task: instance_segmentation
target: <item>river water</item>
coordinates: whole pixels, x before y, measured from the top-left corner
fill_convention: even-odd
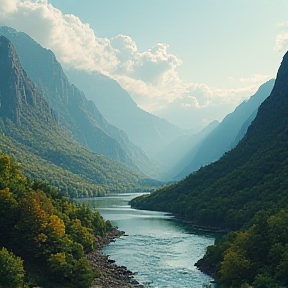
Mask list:
[[[148,287],[159,288],[182,288],[186,287],[201,288],[203,283],[207,283],[211,278],[198,270],[194,265],[204,254],[207,246],[212,245],[215,239],[215,234],[196,229],[185,223],[166,213],[132,209],[128,204],[129,200],[141,194],[129,193],[88,199],[84,200],[91,208],[98,210],[105,220],[109,220],[121,230],[125,231],[128,236],[124,236],[111,243],[103,249],[103,253],[110,256],[109,258],[115,260],[117,265],[121,266],[125,266],[135,274],[134,277],[140,283]]]

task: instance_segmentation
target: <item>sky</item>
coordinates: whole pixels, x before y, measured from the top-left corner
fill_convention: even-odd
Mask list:
[[[64,69],[80,69],[88,72],[98,71],[116,80],[131,96],[141,109],[162,117],[183,128],[191,128],[202,127],[216,119],[220,121],[238,105],[255,93],[261,84],[275,77],[283,56],[288,49],[288,0],[156,0],[4,0],[0,0],[0,25],[6,25],[26,33],[43,46],[53,51]]]

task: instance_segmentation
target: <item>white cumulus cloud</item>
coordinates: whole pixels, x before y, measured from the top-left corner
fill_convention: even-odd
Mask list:
[[[89,25],[81,21],[77,16],[63,13],[54,7],[46,0],[0,0],[0,25],[6,25],[28,34],[36,41],[46,48],[51,49],[55,54],[59,62],[67,69],[72,68],[89,71],[99,71],[118,81],[123,88],[127,90],[139,106],[148,111],[164,116],[180,126],[185,123],[201,122],[200,118],[204,117],[206,122],[209,117],[215,119],[224,116],[243,99],[243,95],[249,96],[253,94],[260,85],[261,76],[255,76],[253,82],[243,79],[247,85],[247,89],[224,90],[212,88],[204,84],[190,83],[183,83],[176,70],[183,63],[180,59],[169,52],[169,45],[162,43],[158,43],[146,51],[139,51],[136,42],[128,35],[119,35],[111,39],[97,37]],[[285,46],[288,42],[288,34],[282,34],[277,41],[279,47]],[[221,104],[223,112],[216,114]],[[184,120],[177,122],[176,115]]]
[[[288,32],[281,32],[281,33],[277,35],[276,40],[276,42],[275,47],[276,51],[280,52],[287,51],[288,47]]]
[[[7,17],[8,15],[9,14],[15,12],[17,10],[17,6],[19,2],[19,0],[0,0],[0,17]]]
[[[278,52],[286,52],[288,49],[288,21],[283,21],[285,22],[278,23],[278,25],[277,25],[281,31],[279,33],[276,37],[275,46],[275,50]]]

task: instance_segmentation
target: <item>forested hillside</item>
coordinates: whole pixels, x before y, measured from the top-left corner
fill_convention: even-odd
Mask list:
[[[50,107],[54,110],[56,119],[59,125],[69,131],[75,140],[79,142],[84,147],[96,153],[125,164],[135,170],[140,171],[151,172],[153,166],[143,151],[138,147],[130,142],[126,134],[114,126],[110,125],[102,116],[93,102],[87,100],[86,96],[76,87],[69,82],[61,66],[52,51],[45,49],[26,34],[5,26],[0,28],[0,34],[9,39],[13,45],[20,60],[22,66],[29,78],[41,92],[44,97],[48,100]]]
[[[40,92],[28,78],[19,61],[14,48],[7,38],[0,36],[0,98],[1,102],[0,113],[0,128],[1,134],[0,139],[1,149],[13,157],[16,161],[21,163],[25,174],[30,177],[46,181],[72,196],[94,196],[114,191],[131,191],[145,188],[138,183],[144,177],[134,172],[127,166],[94,153],[84,148],[74,140],[69,133],[58,126],[54,113]]]
[[[59,194],[57,190],[41,182],[28,180],[22,176],[17,163],[13,162],[8,155],[0,154],[0,286],[18,288],[40,286],[44,288],[62,288],[67,287],[83,288],[90,287],[93,279],[97,274],[85,257],[86,253],[94,250],[94,236],[103,236],[112,227],[110,222],[105,222],[98,212],[94,212],[83,206],[77,206]]]
[[[249,126],[256,116],[258,108],[260,105],[270,94],[274,85],[275,80],[271,79],[260,86],[256,93],[247,100],[242,102],[234,111],[226,116],[223,120],[206,138],[201,145],[196,154],[193,158],[190,158],[190,162],[175,179],[180,180],[187,176],[191,173],[198,170],[199,168],[216,161],[226,152],[234,148],[245,135]]]
[[[167,186],[143,197],[134,199],[131,203],[134,208],[160,210],[174,213],[198,225],[233,230],[241,229],[240,232],[228,234],[224,241],[209,248],[204,260],[199,262],[198,266],[203,270],[209,273],[214,272],[218,280],[226,287],[247,287],[252,284],[256,287],[288,287],[288,245],[287,228],[288,198],[288,100],[288,53],[286,53],[278,72],[275,84],[270,96],[263,102],[245,137],[234,149],[227,153],[218,161],[205,167],[190,175],[181,182]]]
[[[249,222],[256,212],[262,209],[274,209],[285,208],[288,198],[287,188],[288,184],[287,172],[288,168],[288,151],[287,147],[288,141],[287,131],[288,115],[287,111],[288,93],[282,85],[283,80],[288,74],[283,73],[288,64],[283,61],[274,87],[270,97],[260,106],[257,116],[249,128],[247,134],[237,147],[227,153],[218,161],[200,169],[178,183],[167,186],[147,196],[132,201],[132,205],[138,208],[168,211],[178,214],[200,225],[214,226],[226,229],[238,229]]]
[[[212,275],[217,278],[222,287],[231,287],[235,288],[242,287],[248,287],[267,288],[281,288],[288,287],[288,233],[287,229],[288,225],[288,214],[287,209],[276,212],[259,211],[252,219],[248,229],[235,232],[231,232],[213,246],[209,246],[203,259],[199,260],[196,264],[202,271]]]

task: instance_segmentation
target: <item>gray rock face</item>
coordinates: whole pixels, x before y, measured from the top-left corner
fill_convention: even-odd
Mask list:
[[[24,33],[20,33],[13,29],[8,27],[0,27],[0,34],[5,36],[13,43],[23,67],[29,77],[47,99],[50,105],[55,112],[58,123],[72,133],[75,139],[85,147],[94,152],[127,165],[137,170],[141,170],[149,174],[151,163],[149,159],[141,149],[129,141],[127,135],[122,131],[107,122],[98,110],[93,102],[88,100],[84,94],[77,88],[69,82],[60,64],[56,59],[54,54],[49,50],[45,49]]]

